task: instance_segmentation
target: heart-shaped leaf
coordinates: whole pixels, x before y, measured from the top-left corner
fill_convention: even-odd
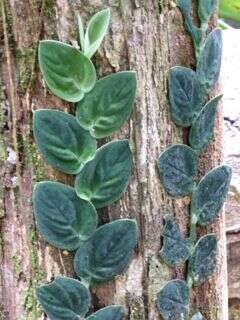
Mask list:
[[[202,23],[208,23],[209,19],[216,9],[217,7],[218,1],[216,0],[207,0],[209,1],[203,0],[199,0],[198,3],[198,14],[200,19]]]
[[[198,217],[198,223],[201,225],[206,225],[210,224],[217,215],[222,207],[228,192],[231,178],[232,171],[230,167],[226,166],[219,166],[210,171],[200,182],[196,188],[193,193],[191,207],[192,212]]]
[[[222,95],[221,95],[214,98],[208,102],[195,119],[190,130],[189,139],[189,143],[191,147],[195,150],[200,151],[208,144],[213,137],[215,118],[217,107]]]
[[[183,196],[187,195],[191,193],[194,185],[194,177],[196,176],[197,172],[198,158],[194,151],[189,147],[185,145],[177,144],[169,147],[162,153],[157,161],[158,166],[160,174],[160,178],[166,191],[173,196]]]
[[[189,274],[192,279],[194,284],[199,284],[205,282],[212,274],[215,268],[216,264],[216,260],[217,240],[215,234],[209,234],[200,238],[195,247],[192,255],[189,260]]]
[[[138,232],[136,221],[128,219],[121,219],[104,225],[97,229],[91,238],[82,244],[77,251],[74,260],[74,268],[77,275],[85,279],[90,283],[101,282],[111,280],[117,275],[121,274],[127,266],[133,254],[134,248],[137,244]]]
[[[127,120],[131,113],[136,91],[136,76],[135,72],[128,71],[109,75],[102,79],[98,80],[93,90],[85,96],[85,98],[77,104],[77,110],[76,114],[79,122],[82,127],[90,131],[93,136],[97,138],[103,138],[110,135],[121,127],[123,123]]]
[[[94,87],[96,79],[96,74],[95,69],[92,63],[85,55],[75,48],[67,44],[58,41],[48,40],[40,41],[39,50],[39,60],[40,68],[46,83],[50,90],[57,96],[64,100],[71,102],[76,102],[81,100],[86,92],[88,92]]]
[[[171,115],[174,122],[178,125],[183,127],[187,127],[191,125],[196,114],[199,112],[203,105],[203,98],[198,80],[195,72],[188,68],[178,66],[170,69],[169,78],[169,89],[170,109]]]
[[[109,306],[102,309],[101,309],[95,313],[85,319],[88,320],[122,320],[125,314],[123,309],[122,306],[112,305],[114,306]]]
[[[160,252],[160,255],[167,264],[173,267],[174,267],[179,264],[186,261],[188,259],[190,252],[189,248],[188,241],[182,237],[180,230],[179,225],[173,221],[173,219],[170,215],[166,215],[164,218],[165,222],[165,227],[163,233],[163,246]]]
[[[109,25],[110,19],[110,11],[109,9],[105,9],[95,14],[90,20],[88,24],[85,36],[84,43],[84,53],[90,58],[92,57],[99,47],[107,31]]]
[[[121,195],[126,189],[130,177],[132,165],[132,154],[129,145],[128,140],[116,140],[105,145],[98,149],[93,160],[86,163],[76,178],[75,185],[76,192],[80,198],[88,200],[92,202],[96,208],[101,208],[106,206],[119,199]]]
[[[187,315],[188,310],[189,298],[189,290],[186,282],[181,280],[172,280],[167,283],[161,290],[158,294],[157,299],[157,306],[159,311],[161,315],[164,320],[185,319]]]
[[[37,297],[45,312],[51,320],[75,320],[81,318],[88,312],[91,303],[91,299],[89,290],[80,282],[74,279],[66,277],[58,276],[54,281],[50,283],[42,286],[37,289]]]
[[[199,81],[202,88],[202,91],[204,95],[208,94],[213,88],[219,77],[220,70],[221,66],[222,50],[222,34],[220,29],[214,29],[208,36],[201,51],[197,65],[197,76]]]
[[[81,241],[84,241],[90,237],[96,229],[97,223],[97,214],[95,209],[92,204],[79,198],[76,194],[74,188],[68,186],[57,182],[39,182],[34,189],[33,200],[34,212],[38,229],[46,241],[59,248],[69,250],[74,250],[78,248]]]
[[[83,163],[93,158],[96,151],[96,141],[89,133],[80,126],[75,117],[69,114],[55,110],[38,110],[34,112],[33,121],[33,128],[35,139],[39,149],[47,163],[61,171],[72,174],[77,174],[80,170]]]
[[[204,320],[204,319],[201,313],[199,312],[195,313],[192,317],[191,320]]]

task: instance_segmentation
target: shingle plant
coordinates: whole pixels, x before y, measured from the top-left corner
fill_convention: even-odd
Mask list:
[[[203,320],[203,315],[198,311],[191,315],[190,305],[191,288],[205,282],[212,274],[216,265],[217,239],[215,234],[208,234],[197,240],[197,226],[206,226],[211,224],[221,209],[228,191],[231,177],[231,168],[224,165],[218,166],[206,174],[198,184],[196,179],[198,164],[198,157],[213,137],[214,125],[217,108],[221,96],[217,96],[208,101],[209,95],[218,80],[221,65],[222,45],[222,38],[220,29],[215,29],[207,36],[208,23],[217,5],[217,0],[198,0],[198,15],[200,22],[200,28],[195,25],[191,15],[192,9],[190,0],[178,0],[178,6],[182,13],[186,30],[191,35],[195,49],[196,59],[196,69],[194,70],[177,65],[169,70],[169,93],[170,111],[172,119],[177,126],[184,127],[190,127],[188,140],[189,146],[181,144],[175,144],[168,147],[159,157],[157,161],[161,181],[165,189],[171,196],[178,197],[189,196],[191,200],[190,210],[190,229],[188,238],[184,238],[178,225],[170,214],[165,216],[165,225],[163,233],[163,244],[159,255],[172,268],[187,261],[186,278],[169,281],[159,292],[157,298],[157,306],[163,320],[189,320]]]
[[[76,175],[75,188],[58,182],[46,181],[37,183],[34,189],[33,198],[34,213],[38,230],[47,242],[58,248],[71,251],[76,250],[74,261],[74,268],[79,280],[61,276],[56,277],[53,282],[44,285],[37,289],[37,297],[44,310],[51,320],[75,320],[79,319],[98,320],[120,320],[125,316],[122,306],[110,306],[102,309],[91,315],[88,315],[91,302],[90,287],[112,279],[124,271],[132,257],[138,236],[138,229],[135,220],[129,219],[116,220],[98,227],[98,214],[96,210],[104,207],[118,200],[127,187],[131,173],[133,160],[128,140],[116,140],[108,143],[97,149],[96,139],[107,137],[120,128],[130,115],[134,101],[136,88],[136,74],[130,71],[118,72],[97,80],[95,68],[90,59],[99,47],[108,28],[110,17],[109,8],[95,14],[90,20],[85,31],[80,17],[78,17],[79,29],[80,49],[58,41],[48,40],[41,41],[39,47],[39,64],[46,85],[55,95],[66,101],[76,103],[76,116],[67,113],[51,109],[41,109],[34,112],[33,121],[33,132],[38,147],[45,161],[55,168],[68,174]]]

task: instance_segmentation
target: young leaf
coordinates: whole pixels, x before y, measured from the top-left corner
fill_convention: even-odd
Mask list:
[[[169,147],[161,154],[157,161],[158,166],[160,174],[160,178],[165,189],[170,195],[175,196],[184,196],[190,194],[192,191],[194,183],[194,178],[197,173],[197,168],[198,160],[197,156],[193,150],[189,147],[185,145],[177,144]]]
[[[195,247],[192,255],[189,260],[189,274],[195,284],[199,284],[205,282],[212,274],[215,268],[216,264],[216,260],[217,240],[215,234],[209,234],[200,238]]]
[[[217,215],[222,207],[228,192],[229,187],[231,179],[231,175],[232,171],[230,167],[226,166],[219,166],[210,171],[200,182],[195,190],[194,190],[192,198],[191,209],[198,218],[198,223],[201,225],[206,225],[210,224]]]
[[[71,102],[77,102],[81,100],[86,92],[88,92],[94,87],[96,79],[96,72],[93,64],[85,55],[75,48],[67,44],[58,41],[50,40],[45,40],[40,42],[39,49],[39,60],[40,68],[46,83],[50,90],[57,96],[64,100]]]
[[[97,229],[91,238],[82,244],[77,251],[74,260],[74,268],[77,275],[85,279],[91,283],[101,282],[111,280],[116,276],[122,273],[127,266],[133,254],[134,248],[137,244],[138,232],[136,222],[135,220],[125,219],[121,219],[104,225]]]
[[[195,116],[200,110],[203,104],[203,97],[199,83],[195,72],[189,68],[181,67],[177,66],[170,69],[169,78],[169,89],[170,109],[171,115],[174,122],[178,125],[183,127],[187,127],[191,125]]]
[[[82,164],[92,158],[96,151],[96,141],[89,133],[89,132],[80,127],[75,117],[69,114],[55,110],[42,109],[34,112],[33,119],[33,129],[36,142],[39,149],[47,163],[59,170],[71,174],[77,174],[80,170]]]
[[[79,198],[76,194],[74,188],[68,186],[57,182],[40,182],[35,187],[33,195],[33,204],[37,227],[46,241],[59,248],[67,250],[74,250],[78,248],[81,241],[84,241],[90,237],[96,229],[97,223],[97,214],[95,209],[92,204]]]
[[[91,299],[89,290],[80,282],[74,279],[66,277],[58,276],[54,281],[48,284],[42,286],[37,289],[37,297],[45,312],[51,320],[75,320],[80,318],[85,315],[88,311],[91,303]]]
[[[208,23],[209,19],[216,9],[218,4],[217,0],[207,0],[209,1],[203,0],[199,0],[198,3],[198,14],[200,19],[202,23]]]
[[[200,151],[208,144],[213,137],[213,135],[215,119],[216,112],[219,101],[222,97],[222,95],[221,95],[214,98],[208,102],[195,119],[190,130],[189,139],[189,143],[191,147],[195,150]]]
[[[85,319],[87,320],[122,320],[125,314],[123,309],[122,306],[112,305],[114,306],[109,306],[102,309],[101,309],[90,316]]]
[[[172,280],[167,283],[161,290],[158,294],[157,299],[157,306],[159,311],[161,315],[164,320],[183,319],[187,316],[189,300],[189,290],[186,282],[181,280]]]
[[[84,43],[84,53],[85,53],[87,57],[91,58],[97,50],[101,44],[102,41],[107,31],[109,25],[110,19],[110,9],[105,9],[95,14],[90,20],[88,24],[85,36]]]
[[[173,219],[170,215],[166,215],[164,218],[165,222],[165,227],[163,233],[163,246],[160,252],[160,255],[167,264],[173,267],[174,267],[181,263],[186,261],[188,258],[190,253],[189,246],[187,240],[182,237],[180,230],[179,225],[173,221]]]
[[[195,313],[192,317],[191,320],[204,320],[204,319],[201,313],[199,312]]]
[[[128,71],[126,72],[121,72],[107,76],[100,80],[98,80],[93,90],[85,96],[85,98],[77,104],[77,110],[76,115],[79,122],[82,127],[90,131],[91,135],[97,138],[103,138],[110,135],[121,127],[123,123],[127,120],[130,115],[134,101],[136,88],[136,76],[135,72]]]
[[[80,15],[78,13],[77,17],[78,21],[79,38],[80,46],[82,51],[84,52],[84,28],[82,20]]]
[[[129,145],[128,140],[117,140],[106,144],[97,150],[95,156],[92,160],[85,164],[80,172],[77,176],[75,182],[75,188],[77,193],[80,198],[88,200],[92,202],[96,208],[102,208],[118,200],[127,187],[131,172],[132,164],[132,154]]]

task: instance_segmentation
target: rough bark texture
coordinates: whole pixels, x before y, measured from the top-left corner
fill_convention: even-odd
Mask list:
[[[162,216],[168,212],[175,215],[183,231],[187,234],[189,198],[175,200],[167,196],[160,184],[155,162],[158,155],[170,143],[182,142],[186,133],[174,126],[170,119],[168,111],[166,77],[170,66],[178,64],[186,66],[194,66],[194,58],[190,38],[184,31],[181,14],[172,1],[144,0],[1,0],[1,71],[1,152],[2,202],[0,202],[1,216],[1,266],[0,283],[1,319],[11,320],[22,319],[31,320],[44,319],[35,296],[35,289],[42,280],[49,280],[59,273],[72,275],[72,255],[53,248],[46,244],[36,232],[31,207],[31,194],[34,182],[46,179],[57,180],[72,184],[72,178],[55,171],[44,164],[34,145],[31,129],[32,111],[38,108],[51,107],[71,111],[72,107],[64,103],[49,93],[44,87],[36,60],[36,48],[40,38],[52,38],[76,44],[76,12],[81,12],[84,20],[103,7],[109,6],[112,10],[112,21],[110,30],[95,60],[99,76],[112,72],[127,69],[137,70],[138,88],[135,108],[130,121],[115,137],[126,137],[130,139],[134,157],[134,170],[128,191],[120,201],[102,212],[103,220],[127,217],[133,217],[137,219],[140,229],[140,241],[134,257],[127,272],[112,282],[93,290],[94,301],[94,309],[112,303],[119,303],[125,306],[127,314],[126,319],[137,320],[158,320],[159,316],[155,306],[156,294],[165,282],[172,278],[183,277],[184,267],[173,270],[167,267],[158,257],[162,227]],[[220,240],[219,261],[216,272],[208,282],[194,293],[194,308],[199,308],[204,314],[206,320],[226,320],[226,289],[225,238],[223,230],[224,219],[222,215],[210,229],[218,234]],[[216,137],[213,143],[209,146],[201,160],[200,176],[219,162],[221,153],[220,143],[221,119],[219,115],[216,125]]]

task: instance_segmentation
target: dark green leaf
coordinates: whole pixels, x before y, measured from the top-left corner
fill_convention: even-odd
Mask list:
[[[68,186],[57,182],[39,182],[34,189],[33,200],[34,212],[38,229],[46,241],[59,248],[69,250],[74,250],[78,248],[81,241],[84,241],[90,237],[96,229],[97,223],[97,214],[95,209],[92,204],[79,198],[76,194],[74,188]]]
[[[110,135],[121,127],[123,123],[127,120],[131,113],[136,91],[136,77],[135,72],[128,71],[126,72],[121,72],[114,74],[112,74],[98,81],[92,91],[86,95],[84,99],[77,104],[77,110],[76,114],[79,122],[82,127],[90,131],[93,136],[97,138],[103,138]]]
[[[199,0],[198,3],[198,14],[201,21],[201,22],[206,23],[208,23],[208,21],[212,14],[213,14],[217,7],[217,0]]]
[[[166,320],[185,319],[187,315],[189,300],[189,290],[186,282],[181,280],[172,280],[167,283],[161,290],[158,294],[157,299],[157,306],[160,313],[163,319]]]
[[[74,279],[66,277],[58,276],[52,283],[48,284],[42,286],[37,289],[37,297],[45,312],[51,320],[76,320],[80,318],[85,315],[88,311],[91,303],[91,299],[89,290],[80,282]]]
[[[215,122],[215,117],[218,104],[220,99],[221,99],[222,95],[221,95],[214,98],[208,102],[195,119],[192,125],[189,136],[189,143],[191,147],[195,150],[200,151],[208,144],[213,137],[214,126]]]
[[[126,219],[122,219],[104,225],[97,229],[93,236],[79,247],[76,253],[74,261],[74,268],[77,275],[92,283],[107,281],[112,279],[123,272],[127,266],[133,254],[134,248],[137,244],[138,232],[135,220]]]
[[[204,320],[204,319],[201,313],[199,312],[195,313],[192,317],[191,320]]]
[[[164,218],[165,222],[165,227],[163,233],[163,246],[160,252],[160,254],[164,261],[169,265],[174,267],[179,264],[186,261],[189,256],[190,253],[189,248],[188,241],[183,238],[180,231],[179,225],[173,221],[173,219],[170,215],[166,215]]]
[[[75,48],[67,44],[58,41],[48,40],[40,41],[39,50],[39,62],[42,74],[47,85],[52,92],[59,97],[64,100],[72,102],[76,102],[82,99],[85,93],[90,91],[94,86],[96,79],[96,74],[95,69],[92,63],[85,55]]]
[[[220,166],[213,169],[202,179],[193,193],[192,200],[191,209],[194,214],[198,217],[198,223],[201,225],[207,225],[212,222],[219,212],[222,207],[228,192],[229,186],[231,179],[231,175],[232,171],[230,167],[226,166]]]
[[[216,260],[217,240],[215,234],[209,234],[201,238],[200,238],[195,247],[192,255],[189,260],[189,274],[195,284],[199,284],[206,281],[212,274],[215,268],[216,264]]]
[[[72,174],[77,174],[80,170],[83,163],[93,158],[96,151],[96,141],[89,133],[89,132],[80,127],[75,117],[69,114],[55,110],[48,110],[38,110],[34,112],[33,125],[34,134],[38,147],[44,158],[49,164],[61,171]]]
[[[200,110],[203,104],[203,97],[201,93],[201,89],[195,72],[189,68],[181,67],[177,66],[170,69],[169,80],[169,89],[170,109],[171,115],[174,122],[178,125],[183,127],[187,127],[191,125],[195,116]]]
[[[189,147],[185,145],[177,144],[169,147],[162,153],[157,161],[158,166],[160,174],[160,178],[166,191],[173,196],[184,196],[190,194],[192,191],[194,183],[194,177],[196,176],[197,172],[198,158],[194,151]]]
[[[85,319],[87,320],[122,320],[124,316],[124,311],[122,307],[121,306],[113,305],[114,306],[109,306],[102,309],[101,309],[95,313],[90,316]]]
[[[121,195],[126,189],[130,177],[132,165],[132,154],[129,145],[128,140],[116,140],[105,145],[97,150],[94,159],[86,163],[76,178],[75,185],[76,191],[79,197],[91,201],[96,208],[101,208],[106,206],[119,199]]]

